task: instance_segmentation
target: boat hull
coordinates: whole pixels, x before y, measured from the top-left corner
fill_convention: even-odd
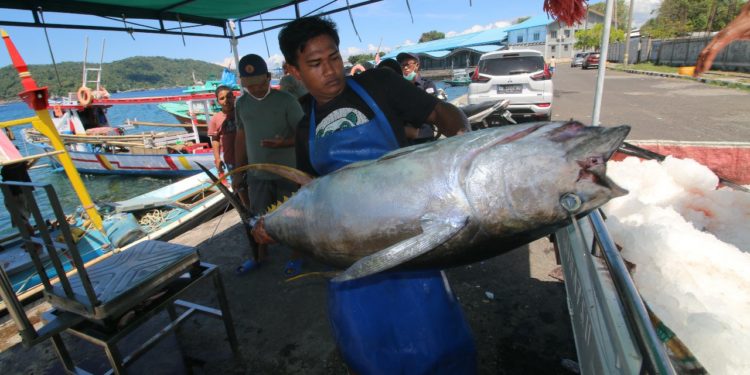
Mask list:
[[[89,174],[112,174],[158,176],[188,176],[202,172],[195,163],[200,163],[204,165],[213,165],[214,158],[212,153],[187,154],[123,154],[101,153],[68,151],[76,168],[80,173]],[[53,160],[53,166],[59,167],[58,163]]]
[[[216,188],[206,191],[212,182],[205,174],[190,177],[156,190],[131,199],[114,204],[114,206],[138,212],[135,208],[142,208],[141,211],[148,212],[157,209],[168,211],[167,218],[161,224],[151,227],[141,226],[142,236],[133,237],[115,250],[125,251],[144,240],[169,240],[193,228],[202,222],[222,212],[226,207],[226,198]],[[16,241],[15,245],[0,254],[0,261],[8,273],[14,289],[21,300],[41,291],[41,281],[34,268],[29,256],[20,246],[20,241]],[[77,243],[78,250],[87,266],[91,265],[110,255],[112,246],[107,245],[110,241],[101,232],[94,230],[87,230]],[[110,218],[105,221],[105,230],[110,234],[112,228],[122,221],[114,221]],[[65,271],[70,271],[72,267],[69,262],[63,258]],[[56,271],[50,266],[47,272],[50,277],[56,277]],[[133,216],[128,213],[112,215],[112,217],[122,217]],[[161,202],[153,207],[149,205],[153,202]],[[79,226],[84,223],[77,223],[73,226]],[[59,234],[53,233],[53,239]],[[5,306],[0,304],[0,311]]]

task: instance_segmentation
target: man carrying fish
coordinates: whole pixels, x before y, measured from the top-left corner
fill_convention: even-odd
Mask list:
[[[292,21],[279,33],[279,43],[291,73],[306,86],[310,94],[301,99],[305,116],[299,123],[296,139],[297,167],[314,175],[326,175],[355,162],[376,159],[407,144],[404,129],[407,123],[427,123],[436,125],[442,134],[452,136],[468,130],[468,121],[460,110],[429,95],[402,78],[382,69],[372,69],[350,78],[345,78],[342,56],[339,51],[339,39],[335,24],[325,19],[310,17]],[[329,316],[337,343],[348,366],[355,373],[445,373],[456,374],[476,372],[476,351],[471,333],[459,305],[449,290],[447,280],[440,269],[408,272],[387,271],[357,280],[331,283],[329,289]],[[272,240],[264,233],[262,221],[253,230],[260,243]]]

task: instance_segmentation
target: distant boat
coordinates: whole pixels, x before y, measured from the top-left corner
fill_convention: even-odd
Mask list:
[[[198,124],[207,124],[212,115],[222,110],[216,101],[212,99],[206,104],[203,102],[176,102],[162,103],[158,105],[160,109],[170,114],[182,124],[190,124],[192,121],[190,114],[192,110]],[[217,88],[221,85],[232,87],[235,92],[235,98],[241,94],[241,88],[237,83],[236,75],[225,67],[220,80],[209,80],[202,84],[198,84],[189,86],[182,91],[185,94],[197,95],[198,94],[209,95],[214,95]],[[279,79],[272,79],[271,84],[272,88],[279,89]],[[200,135],[205,135],[202,131]]]
[[[448,79],[442,81],[448,85],[455,86],[465,86],[471,84],[471,78],[468,72],[463,69],[453,70],[452,78]]]
[[[53,123],[73,161],[76,168],[80,173],[93,174],[116,174],[166,176],[186,176],[201,172],[195,163],[213,165],[213,154],[209,144],[200,142],[196,127],[191,133],[183,130],[146,132],[138,134],[125,134],[136,125],[182,128],[182,125],[140,122],[133,122],[111,127],[106,116],[106,110],[113,105],[126,105],[157,102],[175,98],[163,97],[112,99],[102,96],[97,99],[90,100],[86,106],[77,101],[68,100],[50,103]],[[47,153],[54,150],[47,137],[32,127],[23,130],[25,141],[43,148]],[[60,167],[59,162],[52,158],[52,166]]]
[[[225,196],[213,185],[209,177],[201,173],[132,199],[114,203],[94,203],[72,160],[75,156],[68,151],[70,145],[61,138],[57,128],[67,125],[75,126],[74,120],[78,115],[76,107],[66,110],[67,120],[63,120],[63,108],[56,108],[52,111],[59,121],[53,121],[48,110],[47,87],[39,88],[21,57],[7,34],[2,34],[15,68],[27,93],[34,93],[24,97],[36,116],[0,123],[0,128],[30,124],[37,133],[46,135],[53,150],[40,154],[22,156],[18,150],[4,135],[0,137],[0,165],[23,163],[45,157],[54,158],[61,164],[80,203],[79,209],[71,215],[57,214],[52,218],[70,224],[70,234],[87,267],[116,252],[125,251],[141,241],[148,239],[167,240],[196,225],[201,221],[220,212],[225,206]],[[19,239],[6,238],[1,240],[4,249],[0,254],[0,266],[5,270],[20,301],[42,292],[41,280],[28,253]],[[60,228],[46,220],[40,221],[34,209],[34,223],[40,229],[45,227],[51,231],[51,241],[69,241],[59,238]],[[49,253],[39,252],[48,276],[52,277],[56,275],[52,260],[43,258]],[[49,246],[42,239],[33,237],[24,245]],[[70,259],[60,256],[63,268],[67,272],[73,269]],[[40,200],[46,187],[36,189],[33,200]],[[92,99],[83,105],[91,116],[98,113],[91,111]],[[111,104],[101,95],[99,106]],[[101,142],[101,147],[108,147],[113,141]],[[1,304],[0,309],[5,309],[5,304]],[[11,204],[19,205],[14,199]]]
[[[214,94],[216,89],[222,85],[230,87],[239,94],[240,87],[237,83],[236,75],[232,71],[225,67],[220,80],[208,80],[204,83],[195,79],[195,75],[193,74],[194,85],[189,86],[182,91],[185,94]],[[191,124],[190,107],[188,102],[171,102],[158,104],[158,107],[171,115],[181,123],[186,124]],[[206,106],[203,102],[195,103],[191,101],[192,110],[199,124],[206,124],[212,115],[221,110],[221,108],[215,100],[210,100]],[[207,109],[208,115],[206,113]]]

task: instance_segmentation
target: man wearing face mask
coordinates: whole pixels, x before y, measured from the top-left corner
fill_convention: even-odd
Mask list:
[[[270,163],[296,167],[296,159],[294,145],[296,126],[303,116],[303,111],[297,99],[287,92],[270,89],[271,75],[263,58],[254,54],[247,54],[239,62],[240,79],[244,94],[236,101],[235,110],[237,131],[235,141],[235,162],[238,167],[248,164]],[[298,188],[295,184],[274,174],[260,171],[248,171],[246,178],[239,176],[233,180],[233,186],[241,195],[246,188],[250,205],[249,209],[252,214],[262,214],[269,206],[288,197]],[[267,256],[267,249],[262,245],[259,249],[259,259],[247,259],[236,271],[243,274],[253,268]],[[300,273],[301,259],[294,253],[284,272],[288,277]]]
[[[431,80],[423,78],[419,72],[420,65],[418,56],[414,54],[406,52],[402,52],[397,55],[396,60],[400,64],[403,76],[406,80],[411,82],[418,88],[428,94],[433,96],[437,96],[437,87]],[[435,136],[435,131],[431,124],[413,124],[406,129],[407,135],[413,145],[433,140]]]

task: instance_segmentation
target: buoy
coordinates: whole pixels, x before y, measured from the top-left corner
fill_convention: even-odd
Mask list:
[[[90,88],[83,86],[77,90],[77,97],[79,105],[86,106],[90,104],[92,99],[92,93]]]

